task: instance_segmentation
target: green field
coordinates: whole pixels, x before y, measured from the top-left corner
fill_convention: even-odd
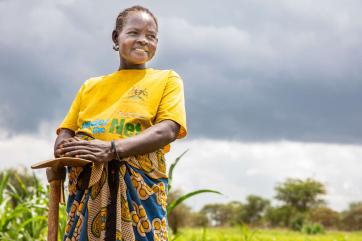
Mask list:
[[[240,228],[210,228],[205,230],[201,229],[182,229],[180,232],[180,236],[175,239],[177,241],[362,241],[362,232],[348,232],[332,231],[328,231],[324,234],[313,235],[309,235],[298,232],[294,232],[286,230],[278,230],[274,229],[270,230],[251,230]],[[172,240],[173,236],[169,239]]]

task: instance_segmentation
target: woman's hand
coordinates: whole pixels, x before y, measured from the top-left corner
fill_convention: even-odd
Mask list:
[[[66,141],[60,145],[58,150],[56,150],[56,154],[62,157],[75,157],[84,159],[89,160],[95,162],[107,162],[114,159],[114,154],[111,146],[111,142],[108,142],[94,139],[89,141],[76,139],[74,137],[72,140]]]
[[[72,130],[66,129],[60,129],[59,133],[56,139],[54,146],[54,155],[56,158],[60,157],[57,151],[59,149],[60,145],[64,144],[65,142],[74,140],[74,132]]]

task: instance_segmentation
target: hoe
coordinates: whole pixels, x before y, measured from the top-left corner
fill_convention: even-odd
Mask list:
[[[90,161],[78,158],[63,157],[37,163],[31,166],[32,169],[48,168],[46,170],[47,179],[50,185],[48,217],[48,241],[58,241],[59,212],[59,203],[65,204],[64,189],[64,182],[66,174],[66,166],[80,167],[84,166],[90,162]]]

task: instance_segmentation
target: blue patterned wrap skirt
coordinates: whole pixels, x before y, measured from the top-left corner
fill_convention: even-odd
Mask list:
[[[114,160],[108,163],[96,163],[82,167],[68,167],[68,174],[69,182],[68,186],[69,196],[67,203],[67,219],[64,238],[63,241],[98,241],[102,240],[113,241],[167,241],[167,219],[166,215],[167,197],[167,189],[168,181],[166,173],[166,168],[164,156],[162,149],[148,154],[128,157],[120,161]]]

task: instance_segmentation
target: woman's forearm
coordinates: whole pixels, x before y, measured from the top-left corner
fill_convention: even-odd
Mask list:
[[[115,140],[115,146],[116,152],[112,147],[111,142],[96,140],[86,141],[80,140],[76,140],[69,142],[63,142],[63,140],[73,137],[74,133],[66,131],[60,133],[56,141],[55,148],[55,157],[66,156],[77,157],[87,159],[93,161],[97,161],[106,162],[115,159],[148,153],[155,151],[162,148],[176,139],[180,128],[179,124],[170,120],[165,120],[145,130],[137,136],[123,139]],[[62,149],[57,147],[62,143]]]
[[[119,157],[124,157],[142,154],[149,153],[159,149],[174,141],[177,137],[180,127],[177,123],[171,120],[165,120],[145,130],[137,136],[132,137],[115,141],[115,145]],[[113,157],[117,159],[117,156]]]

